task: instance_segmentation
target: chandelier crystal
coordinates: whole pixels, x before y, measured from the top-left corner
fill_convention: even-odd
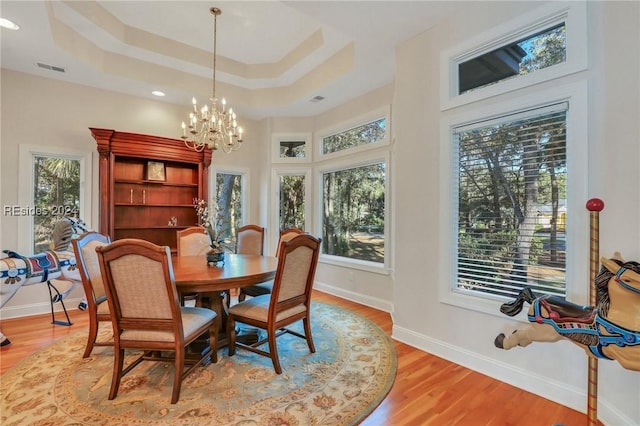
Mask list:
[[[227,108],[225,97],[220,100],[216,97],[216,70],[217,18],[223,12],[218,7],[211,7],[210,12],[214,17],[214,38],[212,88],[212,94],[208,103],[198,109],[196,98],[192,98],[193,109],[190,113],[188,124],[183,121],[181,125],[182,129],[182,138],[189,149],[199,152],[206,148],[214,150],[221,148],[224,152],[228,153],[239,149],[242,143],[243,129],[237,125],[237,117],[232,108]]]

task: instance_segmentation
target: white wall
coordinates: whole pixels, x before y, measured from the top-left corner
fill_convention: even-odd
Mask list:
[[[568,342],[534,345],[505,351],[494,348],[493,341],[498,332],[509,332],[520,324],[501,315],[496,305],[496,315],[485,314],[439,302],[438,286],[443,282],[450,282],[450,276],[440,276],[441,248],[438,200],[445,189],[439,182],[440,121],[447,113],[440,111],[440,86],[444,80],[440,74],[439,59],[442,52],[540,6],[542,2],[478,2],[447,21],[401,45],[397,50],[397,67],[393,125],[396,133],[396,188],[412,188],[396,193],[396,271],[394,293],[394,337],[438,355],[582,411],[586,411],[587,357],[582,350]],[[587,79],[589,87],[588,114],[588,145],[590,165],[589,196],[602,198],[607,203],[600,222],[601,240],[600,247],[603,254],[619,250],[629,259],[640,257],[640,213],[639,192],[640,174],[637,166],[640,152],[639,101],[640,5],[632,2],[588,2],[589,70],[568,80]],[[640,374],[623,369],[613,361],[600,361],[600,419],[607,424],[640,424]],[[540,88],[532,87],[527,92],[533,94]],[[588,270],[588,258],[583,266]]]

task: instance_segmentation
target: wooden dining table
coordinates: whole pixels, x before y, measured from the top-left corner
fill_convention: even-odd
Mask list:
[[[219,328],[219,336],[217,346],[222,347],[227,345],[226,328],[230,299],[229,290],[253,285],[271,280],[275,277],[279,258],[267,256],[225,253],[224,262],[220,262],[212,266],[208,265],[205,255],[193,256],[172,256],[172,263],[176,288],[180,294],[199,293],[202,306],[210,308],[217,313],[216,321]],[[252,333],[240,333],[238,335],[239,340],[254,340]]]

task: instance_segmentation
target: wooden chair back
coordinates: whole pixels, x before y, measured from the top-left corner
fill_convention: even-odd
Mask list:
[[[298,235],[302,234],[303,232],[301,229],[292,227],[284,230],[280,232],[279,241],[278,240],[278,245],[275,256],[279,258],[280,251],[280,247],[282,243],[290,240]]]
[[[282,242],[280,253],[278,267],[274,281],[271,298],[269,317],[275,319],[279,313],[297,305],[305,305],[308,310],[310,305],[312,288],[319,255],[320,240],[309,234],[301,234],[288,241]]]
[[[131,239],[120,239],[105,248],[98,248],[98,255],[102,258],[103,274],[108,297],[110,298],[116,336],[130,330],[160,330],[172,333],[180,327],[182,322],[178,294],[174,280],[169,248],[165,246],[159,246],[143,240]]]

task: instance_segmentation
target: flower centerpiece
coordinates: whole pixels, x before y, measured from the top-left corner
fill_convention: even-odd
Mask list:
[[[207,253],[207,260],[211,263],[216,263],[224,260],[224,240],[220,236],[218,230],[221,228],[223,217],[219,212],[215,202],[208,202],[205,200],[196,198],[194,201],[194,206],[198,219],[198,225],[203,227],[208,235],[210,240],[210,249]]]

